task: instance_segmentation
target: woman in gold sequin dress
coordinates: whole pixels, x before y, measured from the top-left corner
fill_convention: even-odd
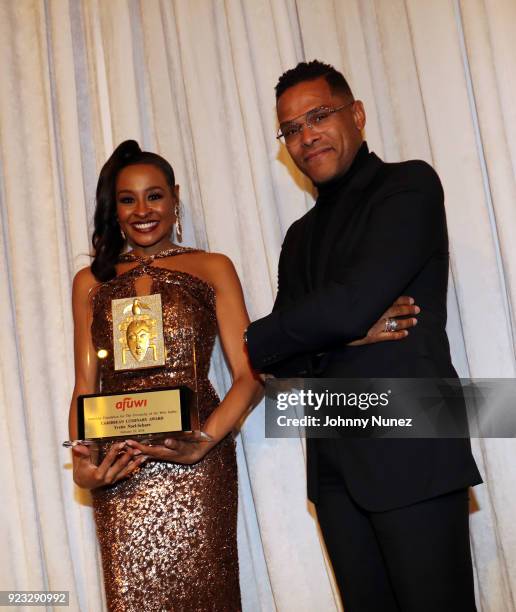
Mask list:
[[[129,440],[104,449],[103,459],[98,467],[91,461],[87,446],[74,447],[74,480],[80,486],[92,490],[95,517],[101,550],[108,609],[114,611],[233,611],[241,610],[236,536],[237,506],[237,470],[232,430],[257,397],[261,389],[248,364],[242,335],[249,322],[238,278],[230,261],[224,256],[176,246],[170,241],[174,226],[179,227],[179,197],[172,167],[157,154],[142,152],[135,141],[122,142],[102,169],[98,184],[93,243],[96,253],[91,267],[81,270],[74,279],[73,294],[76,381],[70,413],[70,436],[77,439],[76,398],[81,394],[115,391],[125,392],[184,384],[192,374],[192,348],[195,344],[200,421],[202,430],[212,437],[210,442],[166,441],[163,446],[148,447]],[[114,371],[112,353],[100,361],[96,354],[112,344],[111,299],[161,293],[166,356],[166,365],[141,371]],[[221,403],[208,380],[210,355],[218,331],[234,382]],[[121,254],[127,244],[132,250]]]

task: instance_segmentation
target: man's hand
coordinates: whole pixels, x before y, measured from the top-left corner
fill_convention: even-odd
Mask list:
[[[418,315],[421,309],[414,304],[413,298],[406,296],[400,296],[394,303],[369,330],[366,337],[349,343],[348,346],[361,346],[374,343],[386,341],[400,340],[406,337],[409,333],[408,329],[417,325],[417,319],[409,315]],[[397,327],[396,331],[386,331],[386,321],[389,319],[395,319],[397,323]]]

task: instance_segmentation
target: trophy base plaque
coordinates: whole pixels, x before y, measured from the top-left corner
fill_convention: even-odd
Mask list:
[[[180,386],[122,393],[118,392],[83,395],[79,396],[77,403],[78,440],[65,442],[65,446],[72,447],[77,444],[83,444],[91,447],[92,459],[96,463],[99,457],[98,451],[101,446],[127,439],[133,439],[145,445],[160,445],[168,438],[196,441],[209,440],[209,436],[199,431],[199,419],[194,393],[188,386]]]

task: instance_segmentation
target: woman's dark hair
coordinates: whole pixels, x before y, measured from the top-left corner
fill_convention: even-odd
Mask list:
[[[126,140],[117,147],[104,165],[100,173],[96,191],[96,207],[94,217],[94,230],[92,240],[94,251],[94,257],[90,267],[96,279],[102,282],[110,280],[116,276],[115,265],[125,243],[119,224],[117,216],[116,189],[117,176],[122,169],[128,166],[138,164],[152,164],[162,171],[168,184],[172,189],[175,185],[174,172],[170,164],[162,157],[154,153],[142,151],[135,140]]]

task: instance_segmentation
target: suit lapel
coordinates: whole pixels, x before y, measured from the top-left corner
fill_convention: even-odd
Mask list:
[[[313,290],[312,267],[311,263],[312,251],[312,242],[315,219],[315,209],[312,208],[306,218],[306,221],[304,229],[303,246],[304,251],[303,258],[303,271],[305,292],[309,293]]]
[[[310,268],[310,247],[312,236],[314,216],[314,209],[312,208],[290,228],[287,238],[283,245],[280,260],[280,273],[282,277],[279,284],[281,289],[276,302],[277,307],[284,307],[310,292],[312,287],[312,282]]]

